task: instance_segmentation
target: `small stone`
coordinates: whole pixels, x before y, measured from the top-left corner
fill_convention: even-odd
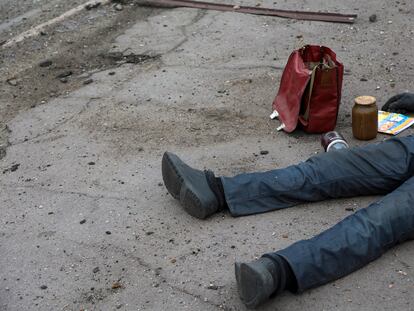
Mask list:
[[[107,231],[105,232],[107,235],[111,235],[111,231]]]
[[[68,78],[66,77],[62,77],[64,78],[60,78],[60,82],[63,83],[67,83],[68,82]]]
[[[118,282],[114,282],[111,287],[113,289],[118,289],[122,287],[122,285]]]
[[[96,273],[100,271],[100,268],[99,267],[95,267],[92,271],[94,273]]]
[[[364,77],[363,77],[359,79],[361,80],[360,81],[364,82],[368,81],[368,79]]]
[[[81,224],[85,224],[86,223],[86,219],[82,219],[79,223]]]
[[[172,263],[176,263],[176,260],[177,259],[173,258],[169,261]]]
[[[373,14],[369,17],[369,21],[373,23],[377,21],[377,15],[375,14]]]
[[[48,288],[46,285],[42,285],[41,284],[40,289],[44,290]]]
[[[160,187],[164,186],[163,185],[163,183],[159,182],[158,185]]]
[[[145,234],[148,236],[154,234],[154,232],[152,231],[147,231]]]
[[[17,86],[18,82],[17,79],[13,78],[9,79],[8,78],[7,83],[12,86]]]
[[[88,10],[90,10],[98,7],[102,4],[99,2],[95,2],[97,3],[92,3],[85,5],[85,9]]]
[[[115,10],[120,11],[124,10],[123,9],[123,5],[121,4],[117,4],[114,6]]]
[[[270,152],[266,150],[263,150],[259,152],[261,153],[259,154],[264,155],[266,155]]]
[[[72,71],[68,70],[69,71],[65,71],[56,76],[56,77],[60,79],[61,78],[65,78],[70,76],[74,73]]]
[[[218,290],[218,286],[211,283],[207,286],[207,289],[214,290]]]
[[[348,211],[354,211],[356,210],[352,207],[346,207],[345,210]]]
[[[94,81],[92,80],[94,79],[90,78],[84,81],[83,82],[84,85],[87,85],[92,83]]]
[[[112,75],[110,76],[117,74],[113,71],[112,71],[108,73],[108,75]]]
[[[44,60],[43,62],[42,60],[39,64],[40,67],[48,67],[52,65],[52,61],[50,60]]]
[[[288,235],[287,234],[283,234],[282,237],[283,238],[288,238]]]
[[[95,165],[95,162],[91,161],[92,162],[88,162],[88,165]]]
[[[15,164],[10,167],[10,171],[13,172],[17,170],[19,168],[20,164]]]

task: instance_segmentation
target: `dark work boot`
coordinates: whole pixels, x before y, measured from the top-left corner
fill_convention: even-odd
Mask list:
[[[272,294],[279,293],[286,289],[292,290],[295,282],[295,279],[287,262],[281,257],[277,256],[277,258],[262,257],[250,263],[235,263],[235,271],[237,284],[240,297],[244,304],[249,308],[254,308],[267,301]]]
[[[192,168],[184,163],[179,157],[174,154],[169,152],[165,152],[162,161],[162,174],[165,186],[169,192],[175,199],[179,200],[186,212],[195,217],[200,219],[204,219],[219,210],[219,202],[215,194],[210,187],[205,172]]]

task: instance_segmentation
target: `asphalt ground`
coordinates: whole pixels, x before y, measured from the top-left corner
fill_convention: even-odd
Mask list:
[[[187,9],[149,9],[127,1],[119,11],[110,4],[86,10],[45,28],[44,33],[0,49],[0,125],[3,150],[0,162],[0,204],[2,219],[0,230],[0,310],[245,310],[237,295],[233,266],[235,261],[249,261],[264,253],[285,247],[298,240],[311,237],[379,198],[367,197],[321,202],[254,216],[235,218],[224,212],[202,221],[190,217],[167,192],[162,182],[160,167],[163,151],[169,150],[177,153],[190,164],[199,168],[210,168],[220,175],[232,176],[239,173],[280,168],[302,161],[322,151],[318,135],[309,135],[299,131],[289,135],[275,130],[279,123],[268,118],[282,72],[290,52],[304,43],[321,44],[331,47],[345,66],[343,97],[337,126],[352,146],[366,144],[352,138],[350,114],[354,96],[374,95],[380,107],[391,95],[413,88],[413,6],[411,2],[378,0],[358,1],[246,1],[240,3],[266,7],[357,13],[359,17],[354,25],[289,20],[279,18]],[[379,259],[347,277],[299,295],[285,293],[264,305],[260,310],[413,310],[413,243],[409,242],[390,250]],[[8,40],[79,5],[81,1],[0,1],[0,41]],[[377,15],[377,22],[368,21],[372,13]],[[38,65],[47,60],[51,62],[46,68]],[[379,134],[376,142],[390,137]],[[401,136],[412,134],[407,129]]]

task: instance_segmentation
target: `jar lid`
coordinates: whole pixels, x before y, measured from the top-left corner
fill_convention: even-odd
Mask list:
[[[360,96],[356,98],[355,99],[355,104],[362,105],[371,105],[376,103],[376,98],[372,96]]]

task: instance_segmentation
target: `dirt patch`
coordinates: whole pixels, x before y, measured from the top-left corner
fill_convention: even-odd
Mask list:
[[[49,29],[42,35],[29,39],[9,48],[0,50],[0,74],[3,78],[0,82],[0,158],[4,157],[8,131],[1,130],[20,111],[32,108],[45,103],[51,99],[69,93],[85,84],[94,82],[89,77],[90,73],[108,69],[126,63],[138,64],[157,59],[158,55],[138,55],[130,53],[110,53],[114,39],[138,20],[147,18],[154,9],[140,7],[130,2],[122,12],[117,11],[110,5],[84,11],[70,20]]]
[[[183,103],[178,107],[163,107],[153,111],[153,103],[149,105],[141,105],[137,111],[133,108],[125,109],[125,107],[114,106],[100,107],[99,112],[91,110],[81,117],[81,127],[85,128],[93,138],[108,145],[107,149],[122,155],[147,150],[163,150],[168,145],[178,145],[184,147],[207,145],[229,141],[244,135],[249,136],[256,132],[264,133],[273,131],[272,125],[268,122],[264,122],[262,116],[244,113],[240,110],[225,108],[183,108]]]

